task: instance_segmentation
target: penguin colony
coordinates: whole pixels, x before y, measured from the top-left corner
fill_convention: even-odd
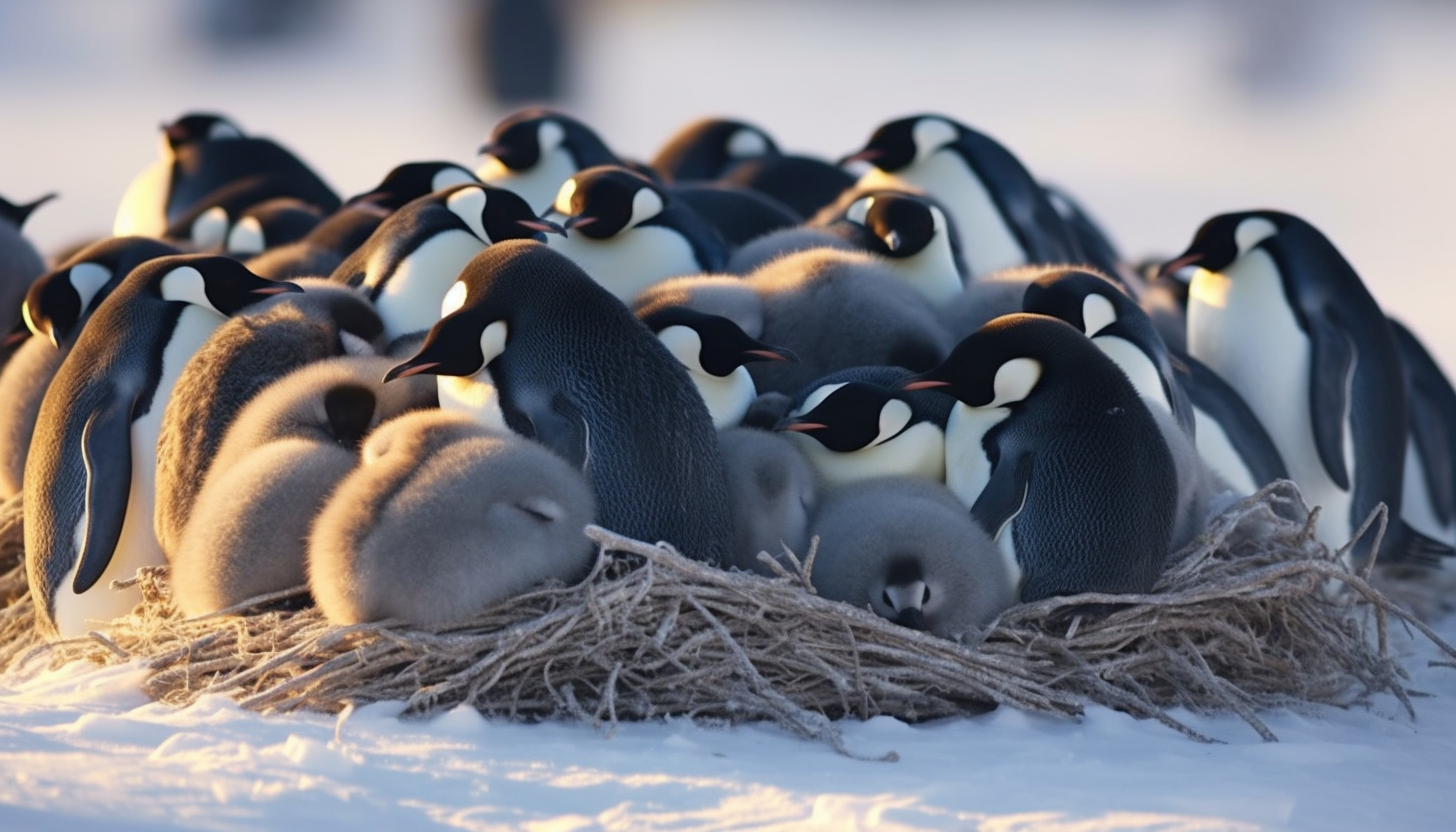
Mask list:
[[[1144,592],[1217,510],[1277,479],[1292,479],[1320,512],[1319,539],[1340,548],[1380,503],[1394,519],[1381,560],[1436,568],[1456,561],[1456,392],[1414,335],[1385,316],[1336,247],[1306,220],[1270,209],[1221,214],[1197,229],[1183,253],[1154,268],[1134,268],[1068,193],[1048,188],[996,140],[945,115],[890,120],[839,161],[787,154],[759,126],[711,118],[684,127],[647,163],[621,157],[588,125],[557,111],[533,107],[504,119],[487,138],[477,169],[442,160],[399,164],[373,189],[343,200],[292,152],[218,114],[190,113],[163,127],[162,155],[123,195],[109,236],[46,263],[22,234],[25,221],[50,195],[22,205],[0,199],[0,313],[12,322],[0,354],[0,497],[23,495],[27,576],[45,636],[75,637],[133,609],[140,595],[110,584],[144,566],[168,564],[179,609],[196,616],[303,583],[328,620],[344,624],[391,617],[426,626],[460,620],[546,581],[579,582],[594,560],[583,526],[595,523],[723,568],[771,572],[766,560],[821,543],[811,578],[820,594],[950,639],[975,635],[1012,604],[1083,592]],[[1348,551],[1352,566],[1372,557],[1365,541]]]

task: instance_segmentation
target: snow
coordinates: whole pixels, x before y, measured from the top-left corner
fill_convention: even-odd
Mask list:
[[[1280,742],[1264,743],[1235,716],[1174,715],[1225,744],[1199,744],[1157,723],[1094,707],[1075,723],[1003,708],[983,716],[911,725],[886,717],[844,724],[849,748],[861,756],[899,755],[898,762],[856,761],[767,725],[705,726],[683,719],[619,726],[615,733],[574,723],[513,724],[460,708],[429,720],[399,719],[397,703],[368,705],[338,718],[318,714],[256,715],[221,697],[205,697],[183,710],[147,701],[137,688],[144,671],[133,664],[101,669],[73,666],[0,677],[0,827],[9,830],[261,830],[324,824],[325,828],[576,829],[976,829],[991,832],[1137,830],[1449,830],[1456,799],[1449,777],[1456,760],[1456,669],[1426,666],[1439,655],[1429,642],[1402,639],[1413,688],[1432,695],[1418,700],[1414,722],[1392,698],[1345,710],[1327,707],[1266,715]],[[1438,628],[1447,641],[1456,641],[1455,617]]]

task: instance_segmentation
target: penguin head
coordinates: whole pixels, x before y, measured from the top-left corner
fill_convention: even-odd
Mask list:
[[[206,141],[244,138],[245,134],[236,124],[224,116],[210,113],[189,113],[172,122],[161,125],[164,153],[173,154],[184,146]]]
[[[229,229],[222,247],[225,253],[243,257],[248,257],[276,247],[301,240],[320,223],[323,217],[318,209],[300,200],[288,197],[278,197],[249,207]]]
[[[1090,339],[1122,322],[1146,320],[1146,313],[1113,282],[1099,273],[1082,268],[1068,267],[1049,271],[1029,284],[1023,298],[1022,311],[1058,318],[1079,329]]]
[[[553,213],[565,216],[564,229],[578,232],[592,239],[608,239],[649,221],[661,214],[669,204],[668,195],[649,178],[621,166],[599,166],[584,170],[562,184],[553,206]]]
[[[36,208],[58,196],[56,193],[48,193],[29,203],[17,205],[0,196],[0,221],[8,222],[17,229],[21,229],[26,221]]]
[[[487,245],[508,239],[528,239],[542,241],[545,233],[564,234],[561,226],[549,220],[538,218],[527,202],[513,191],[483,184],[466,184],[451,187],[442,193],[446,207],[457,216],[470,232]]]
[[[1081,331],[1062,320],[1044,315],[1019,313],[998,317],[962,340],[939,366],[905,380],[900,387],[906,390],[939,389],[975,409],[1006,408],[1015,410],[1055,379],[1081,378],[1079,389],[1107,388],[1097,392],[1116,397],[1133,389],[1124,374]]]
[[[926,614],[932,603],[940,600],[927,579],[923,565],[917,557],[909,553],[891,556],[880,576],[881,580],[874,582],[870,588],[870,604],[877,614],[903,626],[918,630],[927,630]]]
[[[914,194],[885,190],[864,195],[850,204],[843,214],[843,220],[863,226],[873,240],[875,253],[892,258],[908,258],[920,253],[937,237],[947,235],[948,223],[946,213],[931,200]]]
[[[680,130],[663,148],[652,161],[652,167],[673,180],[683,181],[716,179],[737,163],[746,160],[780,155],[780,150],[769,135],[758,127],[738,120],[714,118],[697,121]]]
[[[181,253],[174,246],[146,237],[115,237],[99,241],[83,248],[56,269],[41,276],[32,283],[22,304],[22,318],[28,329],[36,336],[46,338],[58,347],[73,340],[81,323],[135,267],[151,259]]]
[[[797,432],[812,438],[832,452],[851,453],[882,445],[896,438],[920,420],[911,404],[902,393],[877,384],[861,381],[823,383],[815,386],[790,408],[790,412],[774,426],[774,430]]]
[[[468,184],[480,184],[479,179],[471,171],[456,163],[443,161],[405,163],[393,168],[376,187],[371,190],[354,196],[345,201],[345,205],[356,205],[366,203],[394,212],[410,201],[453,186]]]
[[[486,143],[479,148],[479,154],[492,156],[506,168],[517,173],[535,168],[552,152],[560,148],[570,155],[578,168],[618,162],[617,157],[591,128],[567,115],[547,108],[533,107],[516,112],[497,124]]]
[[[253,273],[237,260],[228,257],[198,254],[169,256],[150,261],[132,272],[152,288],[161,300],[188,304],[212,311],[224,316],[230,316],[265,298],[286,292],[303,292],[300,287],[292,283],[268,280]]]
[[[958,141],[968,128],[946,117],[932,114],[922,114],[887,122],[876,129],[864,147],[840,160],[840,165],[858,161],[867,162],[889,174],[925,160],[941,149]]]
[[[691,371],[724,378],[747,363],[769,360],[773,361],[796,360],[790,351],[769,345],[750,337],[736,324],[726,317],[700,312],[685,306],[671,306],[657,309],[641,319],[658,337],[674,356]]]
[[[1167,277],[1193,265],[1211,272],[1222,272],[1239,259],[1258,248],[1297,219],[1290,215],[1270,210],[1256,210],[1219,215],[1207,220],[1199,229],[1185,252],[1159,269],[1158,277]]]

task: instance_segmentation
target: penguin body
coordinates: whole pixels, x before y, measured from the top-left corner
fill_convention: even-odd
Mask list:
[[[322,214],[318,209],[292,197],[275,197],[260,202],[248,200],[240,207],[206,200],[169,227],[163,238],[194,251],[210,253],[223,253],[239,258],[251,257],[272,248],[301,240],[321,222]]]
[[[1071,234],[1042,189],[1016,157],[994,139],[940,115],[918,115],[885,123],[874,132],[864,149],[845,159],[871,162],[874,167],[858,180],[861,188],[890,187],[920,189],[943,204],[959,229],[963,255],[972,275],[976,277],[1003,269],[1033,263],[1077,262],[1082,257]]]
[[[650,165],[668,182],[700,182],[717,180],[739,163],[782,153],[773,139],[761,128],[742,121],[720,118],[703,118],[686,125],[671,137],[650,161]]]
[[[58,268],[41,276],[32,284],[22,305],[22,317],[33,331],[0,371],[0,500],[21,492],[25,461],[44,395],[89,314],[136,265],[159,256],[181,253],[173,247],[146,237],[110,238],[87,246],[64,261]]]
[[[439,318],[442,299],[466,263],[488,245],[508,238],[544,239],[543,229],[555,230],[552,224],[537,219],[527,202],[508,190],[482,185],[460,185],[416,199],[389,216],[331,275],[333,281],[361,289],[377,308],[389,339],[429,329]]]
[[[1022,311],[1026,292],[1030,285],[1050,269],[1078,267],[1068,264],[1034,264],[1005,269],[986,275],[979,276],[967,282],[962,292],[946,300],[936,311],[942,327],[952,340],[959,341],[998,317]]]
[[[1179,481],[1174,459],[1149,408],[1116,364],[1078,330],[1057,318],[1017,313],[997,319],[961,342],[942,365],[901,385],[907,389],[940,388],[957,399],[946,428],[946,479],[949,487],[997,542],[1022,602],[1081,592],[1144,592],[1150,590],[1164,565],[1178,518]]]
[[[833,202],[845,191],[856,186],[855,177],[826,161],[808,156],[780,154],[746,160],[734,166],[718,180],[723,184],[747,188],[779,201],[802,216],[811,216]]]
[[[620,165],[624,163],[589,126],[558,111],[534,106],[517,112],[500,121],[479,151],[485,157],[475,173],[482,182],[512,190],[521,196],[537,214],[543,214],[553,203],[563,183],[582,170],[598,165]]]
[[[506,424],[516,433],[535,438],[586,473],[596,493],[602,525],[641,540],[666,540],[690,557],[719,564],[729,556],[732,536],[721,457],[708,411],[683,367],[664,345],[616,299],[562,254],[533,241],[507,241],[488,248],[468,264],[446,301],[448,313],[434,326],[419,354],[391,371],[391,379],[422,372],[469,377],[488,367]]]
[[[254,202],[281,196],[292,196],[329,214],[340,206],[339,198],[313,171],[289,151],[269,139],[246,136],[238,126],[220,115],[191,113],[163,127],[162,157],[134,180],[121,200],[113,227],[113,236],[162,236],[170,226],[207,199],[217,200],[219,188],[252,191]]]
[[[932,390],[907,391],[898,388],[914,374],[899,367],[860,367],[832,373],[809,384],[792,399],[787,413],[775,426],[775,430],[788,432],[827,485],[836,486],[886,476],[914,477],[938,483],[945,482],[945,429],[956,400]]]
[[[641,319],[685,367],[707,406],[716,428],[722,429],[739,425],[758,394],[746,365],[753,362],[792,360],[792,354],[751,338],[729,319],[679,306],[661,308]]]
[[[718,231],[689,207],[646,177],[619,166],[601,166],[581,171],[566,180],[545,219],[562,224],[567,233],[547,241],[551,247],[570,258],[617,297],[627,302],[647,286],[668,278],[721,270],[727,261],[728,247]]]
[[[732,251],[725,266],[725,272],[736,275],[746,275],[781,257],[810,250],[826,248],[849,252],[865,252],[866,248],[859,236],[842,235],[825,228],[800,225],[792,228],[783,229],[766,234],[745,243]]]
[[[966,512],[964,506],[942,485],[912,478],[889,477],[863,481],[826,492],[812,521],[812,533],[819,538],[811,579],[820,596],[871,609],[882,618],[958,641],[983,629],[1016,601],[1011,578],[992,539]]]
[[[1421,535],[1451,545],[1456,545],[1456,433],[1456,392],[1434,359],[1409,329],[1392,319],[1390,323],[1401,359],[1408,402],[1409,433],[1406,446],[1401,516],[1405,523]],[[1443,558],[1443,565],[1453,564],[1452,558]]]
[[[455,163],[446,161],[428,161],[401,164],[390,170],[380,182],[372,189],[349,198],[344,204],[344,208],[365,204],[378,207],[390,212],[398,210],[415,199],[455,186],[469,184],[484,184],[468,169]]]
[[[752,190],[733,186],[712,184],[685,184],[672,186],[669,190],[674,200],[684,203],[717,231],[731,251],[765,235],[796,227],[804,221],[802,216],[777,200]]]
[[[232,424],[248,403],[275,381],[305,365],[342,355],[375,356],[383,347],[381,322],[366,300],[345,287],[315,278],[299,280],[295,285],[304,290],[261,303],[221,324],[185,365],[177,379],[171,400],[167,403],[156,442],[155,519],[157,540],[169,558],[177,552],[199,490]]]
[[[593,562],[593,546],[582,530],[596,515],[592,490],[579,471],[536,443],[514,435],[489,431],[460,414],[424,411],[394,418],[365,439],[362,464],[345,478],[317,518],[309,539],[308,574],[311,591],[325,616],[338,625],[396,617],[416,626],[434,626],[466,620],[499,602],[553,579],[571,584],[587,576]]]
[[[1323,506],[1318,525],[1319,539],[1334,550],[1346,544],[1378,503],[1384,502],[1395,517],[1400,513],[1407,411],[1398,350],[1387,320],[1348,263],[1322,234],[1300,218],[1274,211],[1255,211],[1215,216],[1200,228],[1188,250],[1167,268],[1198,265],[1189,289],[1187,350],[1237,390],[1264,425],[1308,504]],[[1394,561],[1414,557],[1419,539],[1398,523],[1386,540]],[[1369,536],[1349,553],[1354,564],[1369,558]]]
[[[408,410],[432,406],[433,390],[417,385],[383,385],[380,379],[394,362],[386,357],[341,357],[303,366],[267,386],[241,410],[227,431],[197,495],[191,515],[170,558],[172,595],[182,613],[192,616],[213,612],[263,594],[287,589],[305,583],[306,543],[313,520],[336,485],[358,465],[358,447],[366,433],[382,422]]]
[[[802,559],[807,553],[809,541],[809,521],[816,503],[818,487],[813,467],[794,445],[783,437],[765,431],[748,428],[732,427],[719,430],[719,440],[727,476],[727,488],[735,530],[732,556],[725,565],[767,574],[769,570],[757,557],[761,551],[778,558],[787,549]]]
[[[92,619],[108,620],[129,611],[140,597],[137,590],[111,591],[108,581],[131,576],[138,567],[165,562],[153,529],[153,489],[158,431],[164,409],[183,366],[227,316],[267,296],[298,288],[258,278],[232,259],[203,255],[181,255],[150,260],[133,270],[91,316],[43,400],[25,469],[24,490],[27,573],[37,612],[37,624],[45,633],[69,636],[85,633]]]

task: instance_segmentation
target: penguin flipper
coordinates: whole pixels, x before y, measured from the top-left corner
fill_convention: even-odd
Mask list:
[[[132,404],[130,400],[114,395],[109,401],[89,416],[82,430],[81,441],[82,458],[86,474],[84,529],[72,591],[78,594],[88,591],[102,576],[109,564],[120,539],[129,500],[132,464],[130,431]]]
[[[1338,487],[1347,491],[1351,488],[1344,453],[1344,441],[1351,404],[1355,358],[1353,343],[1347,332],[1324,316],[1308,316],[1311,324],[1312,362],[1309,393],[1313,436],[1322,465]]]
[[[993,539],[999,539],[1006,525],[1020,514],[1025,505],[1035,458],[1031,453],[1022,453],[1010,457],[1003,455],[985,486],[970,509],[971,515]]]
[[[1425,460],[1425,481],[1433,512],[1440,523],[1448,524],[1456,512],[1456,484],[1451,476],[1440,476],[1441,472],[1449,471],[1451,465],[1456,465],[1456,448],[1452,447],[1449,432],[1452,428],[1441,409],[1425,395],[1410,395],[1408,399],[1408,417],[1412,440],[1421,459]]]
[[[524,411],[532,426],[536,439],[579,470],[585,470],[590,461],[590,433],[583,411],[573,402],[563,394],[558,392],[548,401],[542,400],[538,406],[524,405]]]

